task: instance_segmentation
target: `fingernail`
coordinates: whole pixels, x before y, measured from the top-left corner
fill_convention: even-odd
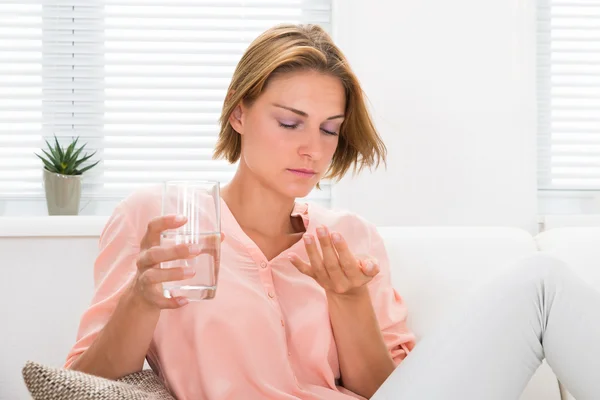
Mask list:
[[[197,273],[196,272],[193,268],[185,268],[184,267],[183,272],[184,277],[188,278],[193,276]]]
[[[365,268],[367,272],[371,272],[373,270],[374,266],[373,262],[369,260],[365,262]]]
[[[185,298],[179,298],[176,300],[179,305],[182,306],[183,306],[189,303],[189,301]]]
[[[197,244],[192,244],[194,245],[190,245],[189,250],[191,255],[192,254],[197,255],[201,253],[202,249],[202,247],[201,246]]]
[[[332,233],[332,235],[331,235],[334,242],[339,242],[341,241],[341,237],[339,233],[335,232],[336,233]]]
[[[311,244],[312,242],[312,237],[309,235],[304,235],[303,238],[306,244]]]
[[[326,235],[326,231],[323,227],[319,227],[318,229],[317,227],[317,232],[319,237],[325,237]]]
[[[177,223],[184,222],[187,218],[185,216],[181,215],[177,215],[175,219],[176,224]]]

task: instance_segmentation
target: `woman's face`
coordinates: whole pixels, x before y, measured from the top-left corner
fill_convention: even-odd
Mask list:
[[[274,190],[286,197],[295,198],[307,196],[328,169],[338,143],[338,136],[344,116],[345,104],[345,91],[340,79],[311,70],[280,75],[272,78],[263,93],[250,106],[242,104],[232,113],[230,120],[231,125],[242,137],[241,168],[246,168],[261,184]]]

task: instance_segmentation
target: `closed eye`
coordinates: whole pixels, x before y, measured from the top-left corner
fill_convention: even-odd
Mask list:
[[[298,124],[285,124],[281,122],[279,122],[279,126],[284,128],[287,129],[294,129],[298,127]]]
[[[298,124],[286,124],[282,122],[279,122],[279,126],[285,129],[295,129],[300,125]],[[321,131],[328,135],[335,136],[339,135],[336,132],[327,130],[322,128],[321,127]]]

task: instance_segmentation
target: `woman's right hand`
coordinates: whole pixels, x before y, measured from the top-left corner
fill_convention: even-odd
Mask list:
[[[161,246],[161,233],[166,230],[179,228],[187,222],[186,218],[173,215],[156,217],[150,221],[145,234],[140,244],[140,252],[137,259],[137,272],[131,286],[134,298],[153,309],[173,309],[181,307],[187,304],[188,300],[184,297],[165,298],[163,294],[162,283],[187,279],[195,275],[195,271],[188,267],[160,268],[160,263],[164,262],[191,258],[201,254],[201,249],[187,244],[181,244],[166,246]]]
[[[193,271],[178,267],[166,269],[160,267],[161,262],[181,260],[192,257],[201,253],[200,249],[191,248],[186,244],[161,246],[161,233],[166,230],[178,228],[186,224],[187,219],[174,216],[162,216],[151,220],[140,244],[140,250],[136,260],[137,270],[134,277],[119,300],[110,317],[90,346],[71,363],[70,368],[93,375],[114,379],[133,373],[142,369],[162,309],[172,309],[181,307],[189,302],[184,298],[164,298],[161,283],[168,281],[178,281],[193,275]]]

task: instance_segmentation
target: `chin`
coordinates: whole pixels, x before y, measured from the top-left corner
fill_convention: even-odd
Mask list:
[[[292,185],[281,189],[284,189],[280,191],[287,197],[292,198],[302,198],[308,196],[315,187],[315,185]]]

